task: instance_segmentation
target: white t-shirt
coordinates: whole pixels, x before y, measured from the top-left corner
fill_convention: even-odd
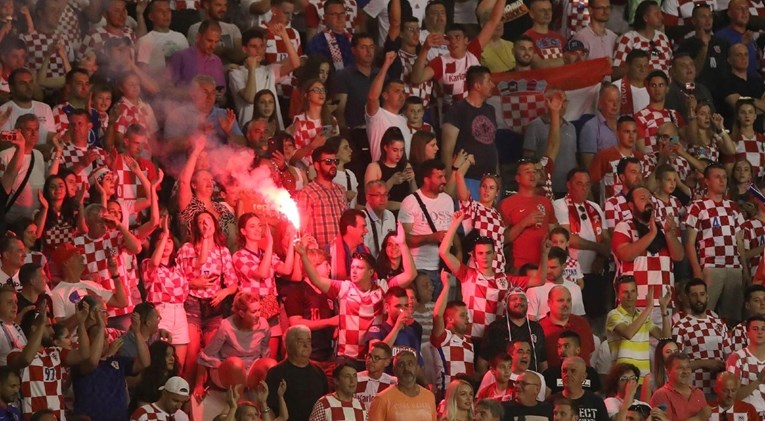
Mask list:
[[[371,0],[363,9],[366,14],[373,18],[377,18],[379,30],[377,45],[384,45],[390,28],[388,8],[389,0]],[[420,24],[422,24],[425,13],[425,9],[428,3],[428,0],[409,0],[409,4],[411,5],[413,17],[417,18]]]
[[[640,88],[630,85],[633,102],[633,109],[635,113],[640,110],[648,106],[650,102],[650,98],[647,90],[644,85],[644,87]],[[617,87],[621,88],[621,79],[613,82]]]
[[[6,215],[7,221],[14,221],[21,217],[30,217],[39,207],[38,193],[44,186],[46,174],[46,164],[41,152],[37,150],[33,150],[35,161],[32,172],[26,185],[19,195],[17,199]],[[25,156],[23,161],[20,166],[18,174],[13,183],[12,192],[18,190],[30,166],[32,154]],[[0,175],[2,175],[7,167],[17,148],[13,147],[0,152]]]
[[[399,114],[391,113],[380,106],[375,116],[370,116],[365,111],[365,117],[367,125],[367,131],[370,147],[370,151],[373,162],[380,160],[381,154],[381,140],[386,130],[390,127],[395,126],[400,128],[404,138],[406,158],[409,156],[411,141],[411,134],[408,128],[406,118]]]
[[[584,273],[590,273],[592,264],[597,255],[596,251],[586,250],[582,250],[569,247],[568,250],[572,258],[578,261],[581,268]],[[569,225],[569,211],[565,198],[554,200],[553,205],[557,221],[562,225]],[[581,224],[579,235],[583,239],[595,242],[596,236],[589,216],[586,221]],[[600,216],[601,221],[605,221],[605,216],[600,206],[593,202],[588,201],[596,210]],[[606,228],[604,223],[602,229]]]
[[[428,63],[437,57],[442,56],[449,56],[449,51],[447,45],[440,45],[438,46],[433,46],[428,52],[427,57]],[[420,41],[421,45],[424,45],[425,41],[430,33],[427,29],[422,29],[420,32]]]
[[[166,63],[166,58],[171,56],[176,52],[188,48],[189,44],[187,40],[181,33],[175,31],[171,31],[164,33],[155,31],[151,31],[139,38],[136,43],[136,59],[137,63],[146,64],[150,73],[155,74],[159,74],[165,71]]]
[[[218,21],[221,28],[221,38],[218,47],[233,48],[235,43],[241,43],[242,34],[240,30],[236,25],[222,21]],[[200,23],[196,23],[190,26],[188,31],[187,38],[189,45],[194,45],[196,41],[196,36],[198,32],[201,22]]]
[[[107,302],[111,299],[113,293],[107,290],[99,284],[91,281],[82,281],[75,283],[61,282],[52,290],[53,317],[65,319],[75,314],[77,303],[88,294],[93,294],[97,295]]]
[[[359,184],[356,176],[354,172],[348,169],[343,170],[345,171],[338,171],[336,175],[333,180],[334,183],[340,185],[348,191],[352,191],[357,193],[353,200],[349,201],[349,208],[355,208],[357,204],[358,200],[358,186]]]
[[[453,199],[445,193],[440,193],[437,198],[431,199],[424,195],[419,188],[415,193],[407,196],[401,203],[399,214],[399,221],[403,224],[412,224],[411,235],[425,235],[433,233],[414,194],[418,194],[425,206],[437,230],[447,230],[450,226],[455,207]],[[438,244],[426,244],[410,249],[417,269],[430,270],[437,270],[439,265]]]
[[[488,370],[484,376],[478,390],[481,391],[486,388],[496,383],[496,378],[490,369]],[[544,376],[537,372],[532,370],[528,370],[525,372],[536,374],[540,378],[541,384],[540,391],[536,399],[540,401],[545,401],[545,396],[547,387],[545,381]],[[517,382],[521,375],[522,374],[518,374],[512,373],[510,379],[513,382]]]
[[[229,83],[232,97],[233,96],[240,126],[243,127],[252,118],[254,109],[254,104],[248,103],[239,96],[238,92],[246,87],[249,71],[246,66],[241,66],[229,72]],[[274,98],[278,98],[277,93],[276,86],[281,70],[281,64],[260,65],[256,70],[256,85],[259,91],[265,89],[269,90],[273,93]],[[275,100],[275,108],[279,129],[283,131],[284,127],[278,100]]]
[[[548,304],[548,297],[550,290],[557,285],[549,281],[541,286],[530,288],[526,291],[528,302],[528,308],[527,313],[528,317],[537,320],[545,317],[550,310]],[[563,285],[568,289],[571,294],[572,300],[572,305],[571,312],[576,315],[581,316],[585,315],[585,311],[583,303],[581,288],[574,282],[564,280]]]
[[[4,366],[7,365],[7,357],[13,349],[23,349],[27,345],[27,340],[23,332],[19,326],[14,323],[8,323],[2,322],[0,325],[0,365]]]
[[[28,114],[33,114],[37,117],[39,124],[39,135],[38,146],[47,143],[47,137],[49,132],[55,133],[55,125],[51,107],[44,103],[33,100],[31,108],[23,108],[18,106],[14,101],[10,101],[0,106],[0,113],[4,113],[9,107],[12,109],[10,117],[6,123],[0,129],[0,130],[7,131],[14,129],[17,119],[23,115]]]

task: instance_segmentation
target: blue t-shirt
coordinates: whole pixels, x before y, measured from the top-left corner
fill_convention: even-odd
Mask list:
[[[11,405],[4,409],[0,408],[0,421],[21,421],[23,418],[21,413],[19,409]]]
[[[397,355],[402,349],[409,348],[415,350],[418,357],[418,363],[420,367],[424,366],[424,361],[421,355],[421,349],[422,327],[418,322],[414,321],[411,325],[407,326],[400,330],[394,341],[392,348],[393,352],[393,356]],[[364,343],[367,344],[373,339],[382,341],[394,328],[386,322],[381,323],[383,324],[371,326],[364,338]],[[392,374],[392,363],[386,369],[387,374]]]
[[[96,369],[88,374],[82,374],[78,367],[72,368],[72,376],[74,395],[74,413],[78,415],[88,415],[92,421],[125,421],[129,420],[128,407],[129,398],[127,392],[126,377],[132,374],[134,358],[120,356],[114,356],[100,361]]]

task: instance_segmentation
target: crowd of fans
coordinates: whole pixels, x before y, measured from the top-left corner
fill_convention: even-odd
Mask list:
[[[765,92],[765,6],[760,0],[612,0],[341,0],[0,0],[0,420],[181,421],[218,398],[217,420],[507,421],[540,419],[594,421],[765,420],[765,261]],[[597,89],[569,91],[553,86],[509,103],[496,79],[525,85],[539,69],[577,74],[598,58],[613,66]],[[569,100],[594,106],[587,112],[569,110]],[[528,121],[506,118],[508,108]]]

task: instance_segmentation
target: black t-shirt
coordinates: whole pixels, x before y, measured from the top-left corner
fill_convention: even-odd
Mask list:
[[[285,311],[288,317],[299,316],[312,321],[330,318],[334,316],[336,308],[335,301],[330,298],[325,294],[316,291],[304,282],[301,282],[290,285],[284,300]],[[311,359],[317,361],[327,361],[331,359],[333,355],[333,351],[332,340],[335,329],[330,327],[319,330],[312,331],[312,348]]]
[[[579,421],[609,421],[609,417],[603,399],[589,391],[585,390],[583,395],[578,399],[573,400],[573,401],[579,409]],[[548,402],[553,403],[556,399],[564,397],[562,393],[556,393],[549,397]]]
[[[731,94],[741,94],[739,95],[755,98],[761,98],[765,92],[765,84],[762,78],[756,75],[748,75],[747,80],[742,79],[729,72],[724,77],[721,84],[718,101],[724,108],[718,111],[722,113],[728,126],[731,126],[735,120],[734,111],[734,107],[731,107],[724,99]],[[763,116],[759,115],[756,120],[755,125],[756,130],[762,130]]]
[[[285,380],[288,386],[284,398],[287,404],[290,420],[307,421],[314,405],[317,400],[329,392],[326,376],[318,366],[311,364],[305,367],[297,367],[286,359],[269,370],[266,376],[266,382],[270,391],[277,391],[281,379]],[[268,400],[268,405],[274,412],[275,417],[280,415],[277,393],[269,393]]]
[[[517,326],[511,322],[509,335],[508,333],[506,317],[502,317],[489,325],[481,345],[479,356],[483,359],[490,362],[493,358],[499,354],[507,351],[511,335],[514,341],[521,340],[532,342],[535,351],[530,364],[529,369],[536,371],[540,371],[536,362],[542,363],[547,361],[544,332],[538,322],[529,320],[521,326]]]
[[[550,388],[553,394],[561,392],[563,390],[563,386],[561,370],[561,365],[550,367],[542,373],[548,388]],[[597,392],[601,390],[601,384],[599,375],[595,369],[587,365],[587,377],[583,383],[583,388],[593,392]]]
[[[551,404],[547,402],[537,402],[537,406],[530,407],[522,405],[516,402],[503,402],[505,413],[502,421],[546,421],[553,418],[553,408]]]
[[[728,50],[729,46],[727,40],[713,36],[709,42],[707,50],[707,55],[704,62],[704,66],[701,72],[697,77],[697,81],[703,83],[713,91],[719,86],[721,78],[729,72],[729,68],[727,60]],[[682,41],[677,49],[677,52],[688,52],[694,59],[699,55],[703,46],[703,42],[698,37],[691,37]]]
[[[454,104],[446,114],[444,121],[458,128],[459,132],[454,150],[455,154],[461,150],[474,156],[476,163],[466,172],[466,178],[479,179],[486,173],[497,173],[498,155],[495,139],[497,127],[494,107],[485,103],[478,109],[464,99]]]

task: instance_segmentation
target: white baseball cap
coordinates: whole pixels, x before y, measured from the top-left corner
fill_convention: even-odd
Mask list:
[[[168,379],[164,386],[159,388],[160,391],[164,390],[165,391],[183,396],[190,396],[190,388],[188,382],[180,376],[175,376]]]

